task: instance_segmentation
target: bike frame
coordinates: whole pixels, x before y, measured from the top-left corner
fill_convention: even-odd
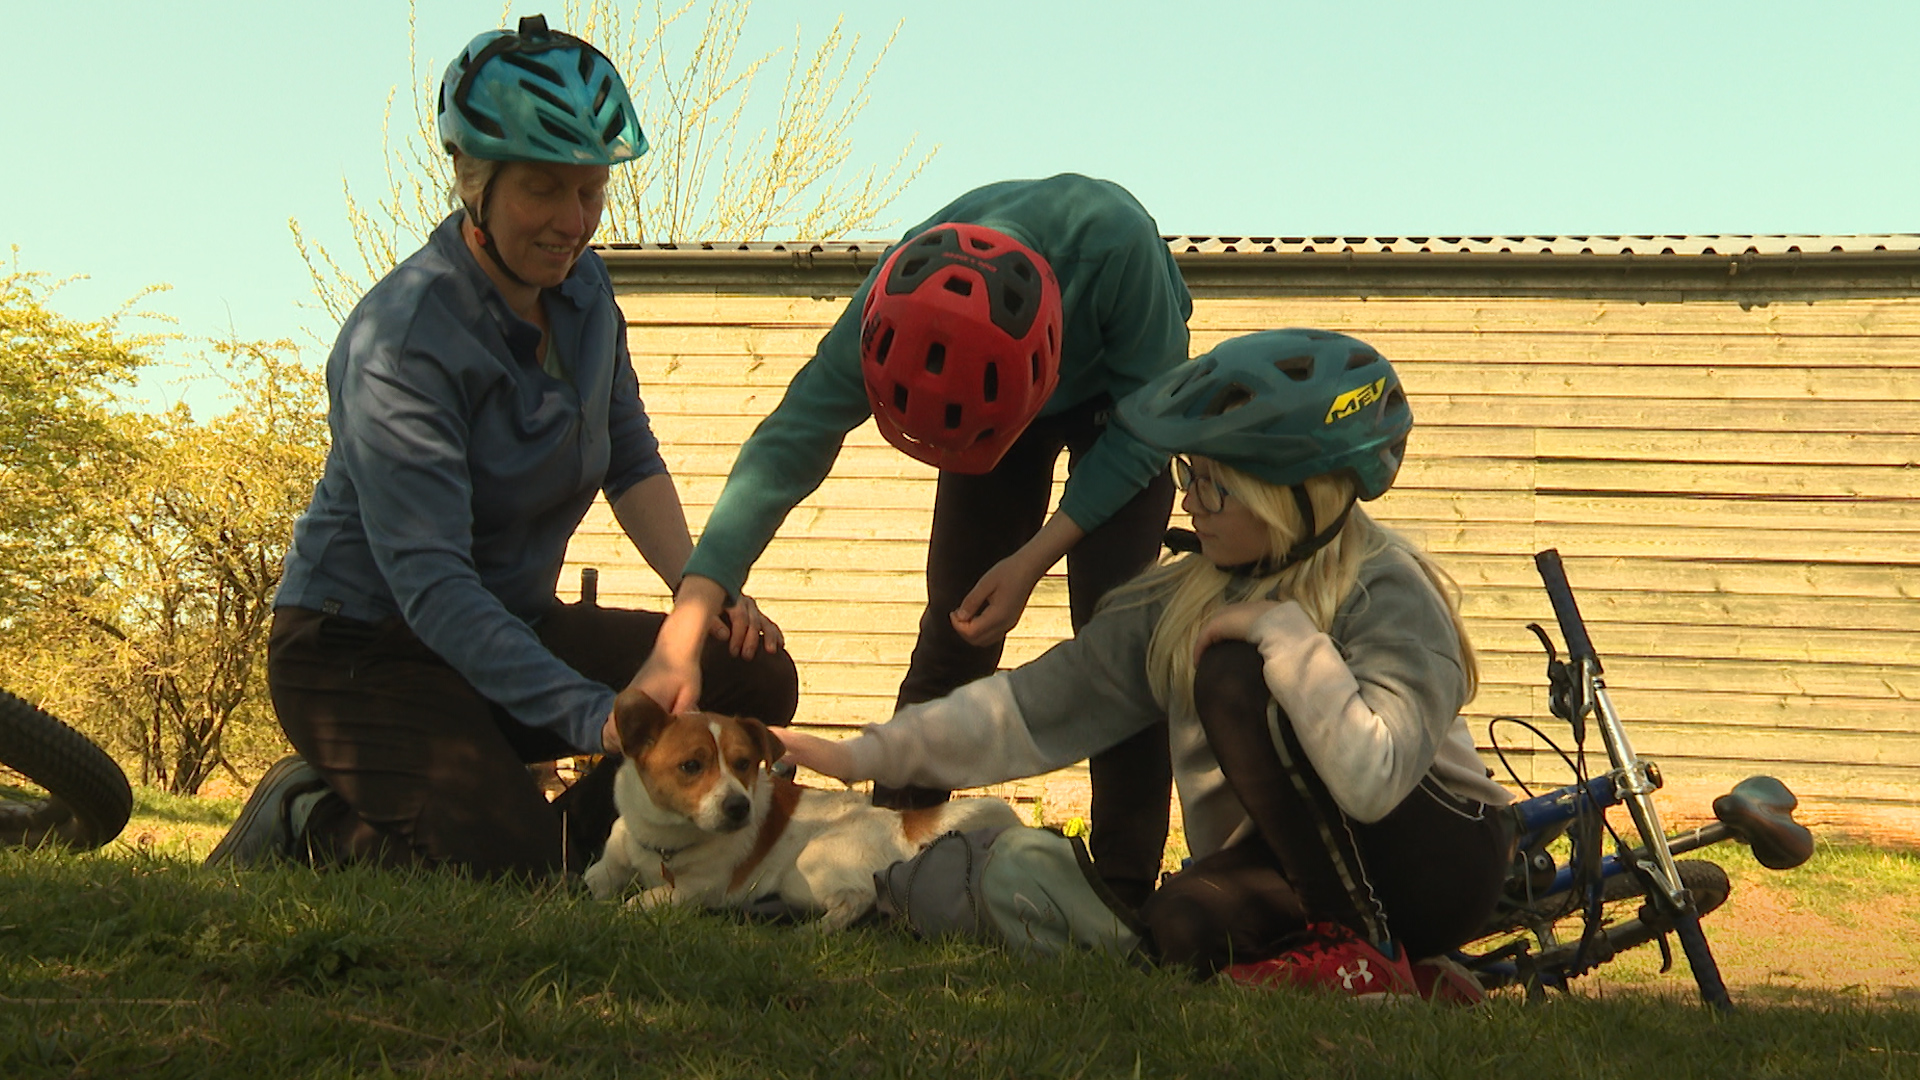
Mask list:
[[[1588,886],[1590,900],[1598,895],[1601,880],[1624,873],[1637,873],[1648,885],[1646,897],[1672,924],[1704,1001],[1718,1009],[1730,1009],[1731,1001],[1703,931],[1694,900],[1682,883],[1673,856],[1733,837],[1725,825],[1708,826],[1676,838],[1666,836],[1651,794],[1662,785],[1657,766],[1637,756],[1606,690],[1602,665],[1590,641],[1556,548],[1536,553],[1535,565],[1542,578],[1568,651],[1569,681],[1565,718],[1573,725],[1577,741],[1583,741],[1587,716],[1596,718],[1611,768],[1608,773],[1517,803],[1514,809],[1522,851],[1545,834],[1588,813],[1601,814],[1608,807],[1625,804],[1642,841],[1639,849],[1602,856]],[[1576,834],[1574,854],[1539,895],[1552,896],[1570,892],[1583,861],[1594,858]]]

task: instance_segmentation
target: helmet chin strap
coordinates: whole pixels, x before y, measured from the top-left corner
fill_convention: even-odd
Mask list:
[[[490,256],[491,260],[509,280],[524,287],[533,288],[533,284],[525,280],[506,263],[490,230],[485,221],[485,210],[500,172],[496,169],[483,188],[478,209],[469,211],[469,216],[479,234],[482,248]]]
[[[1300,512],[1303,523],[1311,535],[1295,543],[1283,554],[1219,568],[1232,576],[1258,578],[1274,575],[1301,563],[1332,541],[1342,530],[1356,502],[1351,499],[1331,524],[1317,532],[1312,531],[1317,522],[1309,495],[1304,485],[1292,485],[1289,489]],[[1190,530],[1169,529],[1163,543],[1175,553],[1197,553],[1201,550],[1198,539]]]

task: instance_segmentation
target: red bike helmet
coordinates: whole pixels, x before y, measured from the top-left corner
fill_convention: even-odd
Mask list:
[[[861,368],[872,413],[883,436],[902,452],[945,471],[976,474],[990,471],[1042,409],[1058,382],[1062,312],[1058,282],[1045,259],[1026,245],[996,230],[968,223],[942,223],[899,245],[881,268],[862,311]]]

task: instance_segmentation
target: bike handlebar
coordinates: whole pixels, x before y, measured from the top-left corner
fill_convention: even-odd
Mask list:
[[[1537,553],[1534,559],[1555,613],[1556,619],[1569,652],[1569,660],[1576,662],[1584,660],[1590,664],[1592,673],[1599,674],[1603,672],[1603,668],[1588,636],[1587,631],[1565,574],[1561,558],[1557,549],[1549,548]]]

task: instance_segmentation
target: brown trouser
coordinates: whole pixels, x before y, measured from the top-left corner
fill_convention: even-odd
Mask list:
[[[1284,713],[1280,716],[1281,746],[1273,741],[1266,721],[1271,700],[1258,650],[1247,642],[1224,642],[1206,651],[1195,675],[1195,702],[1203,728],[1226,779],[1256,827],[1258,836],[1195,861],[1154,894],[1140,912],[1162,960],[1207,974],[1229,964],[1269,958],[1293,946],[1308,922],[1339,922],[1375,942],[1398,941],[1414,959],[1437,955],[1472,939],[1491,915],[1507,869],[1506,833],[1499,811],[1453,795],[1428,777],[1383,819],[1367,824],[1343,815],[1302,750]]]
[[[1064,449],[1071,471],[1104,431],[1111,402],[1101,397],[1033,422],[993,470],[980,476],[945,472],[939,475],[927,561],[928,598],[908,671],[899,690],[896,708],[942,697],[961,686],[996,672],[1005,642],[974,647],[959,636],[948,618],[982,576],[1039,531],[1049,506],[1056,461]],[[1091,793],[1089,850],[1102,877],[1124,900],[1138,904],[1158,879],[1168,831],[1171,775],[1167,730],[1161,724],[1089,759]],[[1066,558],[1071,627],[1077,632],[1092,616],[1101,597],[1152,565],[1161,547],[1174,498],[1171,479],[1163,472],[1070,550]],[[946,792],[878,788],[875,802],[902,808],[945,799]]]
[[[525,765],[579,753],[554,731],[523,725],[484,697],[395,617],[375,624],[293,607],[277,608],[269,645],[268,685],[281,726],[298,752],[325,777],[333,795],[320,801],[308,819],[304,836],[315,863],[454,866],[483,877],[535,878],[583,869],[602,847],[613,823],[612,784],[617,759],[609,758],[550,804]],[[580,673],[617,690],[625,687],[651,650],[664,615],[584,605],[558,605],[535,629],[545,646]],[[703,707],[784,726],[792,717],[797,702],[797,675],[788,653],[762,653],[750,662],[728,655],[725,643],[709,639],[702,663]]]

